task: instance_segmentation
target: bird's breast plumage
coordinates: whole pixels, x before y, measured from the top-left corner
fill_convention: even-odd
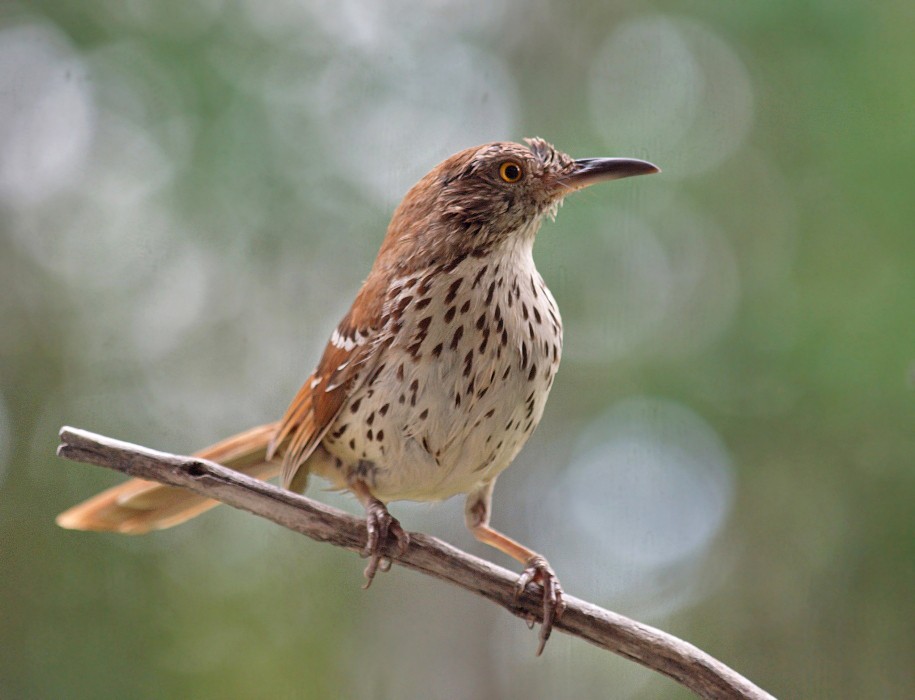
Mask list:
[[[535,267],[531,252],[532,235],[480,257],[468,255],[457,264],[418,271],[392,280],[387,292],[380,328],[372,339],[379,361],[367,364],[357,386],[323,439],[323,446],[332,458],[320,473],[342,488],[353,477],[363,478],[380,500],[439,500],[467,491],[492,478],[508,466],[538,424],[560,360],[563,330],[556,303]]]

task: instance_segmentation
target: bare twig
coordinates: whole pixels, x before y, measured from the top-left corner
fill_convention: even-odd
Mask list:
[[[135,477],[180,487],[247,511],[312,538],[352,550],[362,550],[366,539],[365,523],[347,513],[201,459],[163,453],[66,426],[60,432],[58,455],[67,459],[107,467]],[[679,682],[703,698],[773,700],[772,696],[700,649],[669,634],[567,595],[567,608],[554,627],[644,665]],[[539,619],[543,608],[539,597],[530,591],[515,601],[512,593],[518,575],[421,533],[410,533],[410,546],[401,556],[390,551],[390,557],[399,564],[461,587],[489,599],[523,619]]]

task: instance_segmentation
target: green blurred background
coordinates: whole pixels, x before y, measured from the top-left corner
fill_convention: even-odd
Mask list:
[[[179,529],[139,538],[62,531],[52,521],[63,508],[119,480],[114,473],[55,459],[56,430],[67,423],[170,451],[187,451],[281,414],[368,270],[393,207],[412,182],[449,153],[485,141],[540,135],[577,157],[621,154],[652,159],[665,172],[577,194],[541,233],[535,254],[567,322],[564,361],[541,427],[496,489],[494,524],[549,556],[568,591],[690,639],[781,698],[915,698],[915,198],[910,194],[915,153],[915,6],[910,2],[524,2],[237,0],[8,1],[0,5],[0,652],[0,698],[383,698],[690,697],[666,678],[559,634],[537,660],[535,636],[520,621],[474,597],[397,568],[363,592],[360,559],[224,508]],[[507,566],[512,563],[470,540],[456,500],[442,505],[394,504],[406,527],[430,532]],[[351,500],[312,488],[312,494],[359,512]]]

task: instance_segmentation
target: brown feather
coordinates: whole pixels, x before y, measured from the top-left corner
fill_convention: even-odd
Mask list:
[[[126,534],[143,534],[151,530],[168,528],[186,521],[217,505],[217,501],[206,499],[187,490],[138,479],[134,479],[107,490],[59,515],[56,522],[62,527],[71,529],[120,532]],[[280,465],[265,458],[268,439],[276,432],[277,424],[271,423],[242,432],[195,453],[197,457],[213,461],[260,479],[270,479],[278,473]]]
[[[355,383],[365,381],[367,364],[376,359],[378,354],[372,352],[376,338],[377,308],[368,309],[364,303],[367,298],[379,298],[371,289],[374,280],[371,274],[350,310],[338,325],[333,338],[327,345],[315,371],[298,392],[282,419],[274,440],[280,443],[289,435],[289,443],[283,456],[281,482],[284,487],[303,491],[308,476],[306,464],[342,409]],[[343,348],[333,343],[334,338],[343,344]]]
[[[278,423],[276,432],[269,442],[266,455],[269,460],[275,456],[278,448],[299,425],[305,421],[311,411],[312,383],[315,375],[311,374],[295,396],[282,419]]]

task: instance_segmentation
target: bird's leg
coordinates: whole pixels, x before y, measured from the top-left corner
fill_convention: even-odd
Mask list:
[[[542,588],[542,623],[539,637],[538,656],[542,653],[556,620],[560,618],[565,608],[562,589],[556,575],[544,557],[489,526],[491,499],[494,480],[468,495],[465,507],[465,517],[468,528],[478,540],[492,546],[522,563],[526,567],[518,579],[515,589],[515,600],[521,595],[530,582],[538,583]]]
[[[404,554],[409,544],[409,536],[396,518],[391,515],[384,504],[372,495],[364,481],[356,480],[349,487],[365,508],[366,514],[367,542],[361,556],[370,559],[364,571],[366,582],[363,587],[368,589],[379,569],[383,572],[390,569],[391,561],[384,553],[390,534],[396,541],[396,554]]]

